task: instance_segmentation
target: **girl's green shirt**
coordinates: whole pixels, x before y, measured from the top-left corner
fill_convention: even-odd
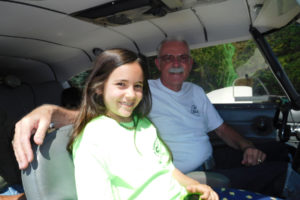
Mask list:
[[[73,146],[73,157],[75,168],[76,190],[77,188],[78,199],[114,199],[118,200],[137,199],[145,200],[150,199],[163,200],[180,199],[187,193],[184,187],[182,187],[172,175],[174,166],[170,160],[170,156],[168,150],[158,137],[156,129],[150,121],[146,118],[140,119],[135,129],[132,129],[134,122],[124,123],[120,124],[111,118],[104,116],[99,116],[87,124],[81,135],[75,142]]]

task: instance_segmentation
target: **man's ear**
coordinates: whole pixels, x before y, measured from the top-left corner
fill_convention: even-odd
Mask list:
[[[159,60],[157,57],[155,60],[155,64],[158,70],[161,71],[160,69],[160,65]]]

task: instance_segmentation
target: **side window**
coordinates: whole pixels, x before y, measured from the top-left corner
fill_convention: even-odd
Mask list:
[[[81,103],[82,97],[82,91],[84,87],[86,80],[89,75],[91,71],[90,69],[85,71],[84,71],[70,78],[67,83],[68,87],[65,88],[62,93],[61,98],[62,106],[69,109],[78,109]]]
[[[68,82],[71,86],[72,87],[78,88],[81,89],[84,87],[85,82],[91,71],[90,69],[85,71],[84,71],[70,78]]]

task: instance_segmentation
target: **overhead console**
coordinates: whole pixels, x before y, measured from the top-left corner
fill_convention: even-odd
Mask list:
[[[78,12],[72,14],[72,16],[98,24],[105,26],[115,26],[128,24],[140,21],[147,20],[159,17],[163,17],[169,13],[184,9],[190,8],[197,5],[204,4],[210,4],[219,3],[227,0],[164,0],[116,0],[102,5]]]

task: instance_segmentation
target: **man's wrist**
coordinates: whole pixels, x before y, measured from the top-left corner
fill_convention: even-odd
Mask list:
[[[77,117],[79,113],[79,110],[72,110],[68,109],[58,106],[54,107],[53,108],[52,121],[50,122],[54,122],[55,128],[59,128],[66,125],[71,124],[73,124]]]
[[[252,143],[251,145],[247,145],[247,146],[241,148],[242,152],[244,152],[248,149],[251,148],[255,148],[255,147]]]

